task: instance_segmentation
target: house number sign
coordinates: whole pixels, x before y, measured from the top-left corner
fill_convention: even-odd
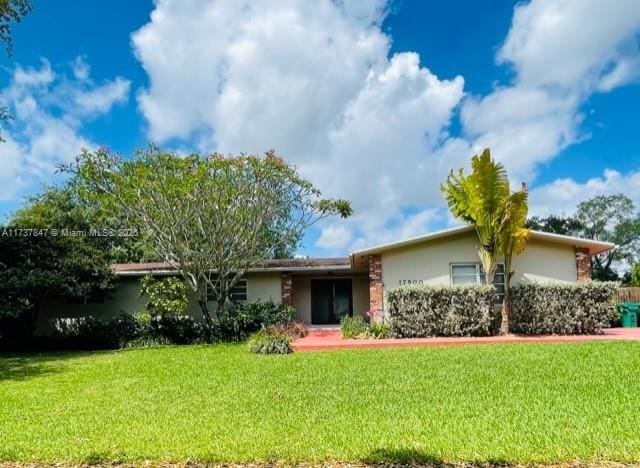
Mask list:
[[[401,286],[406,285],[423,285],[423,280],[419,279],[400,279],[399,281],[399,285]]]

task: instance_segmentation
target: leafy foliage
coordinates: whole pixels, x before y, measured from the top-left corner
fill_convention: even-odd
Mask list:
[[[488,285],[474,286],[406,286],[390,289],[387,293],[388,315],[391,335],[400,338],[440,336],[483,336],[494,334],[495,313],[493,300],[495,291],[493,286]]]
[[[256,266],[264,259],[277,256],[298,244],[305,229],[320,219],[337,214],[347,218],[352,212],[349,202],[342,200],[323,199],[319,190],[308,181],[299,176],[294,167],[286,163],[271,150],[262,157],[246,155],[227,157],[220,154],[205,156],[195,154],[184,157],[151,146],[148,150],[137,152],[135,158],[125,160],[104,149],[80,154],[75,165],[65,168],[78,176],[84,198],[97,201],[105,210],[118,213],[147,235],[156,255],[177,269],[197,296],[205,318],[211,318],[206,302],[207,285],[215,292],[218,310],[223,309],[229,291],[249,268]]]
[[[106,229],[117,230],[130,227],[125,220],[119,217],[113,212],[104,210],[99,206],[80,198],[77,179],[73,177],[62,186],[51,186],[46,188],[40,193],[27,198],[24,205],[11,216],[11,223],[16,226],[38,228],[55,228],[60,231],[64,229],[71,231],[88,232],[92,229],[99,231]],[[141,236],[130,237],[120,236],[93,236],[80,237],[81,241],[91,244],[102,251],[110,263],[136,262],[155,259]]]
[[[626,264],[631,265],[640,259],[640,216],[632,200],[623,194],[606,196],[597,196],[579,204],[576,213],[576,217],[581,224],[579,235],[587,238],[616,243],[616,248],[605,253],[592,257],[593,278],[605,281],[619,279],[614,267]]]
[[[19,22],[31,11],[32,7],[28,0],[2,0],[0,3],[0,40],[5,43],[7,50],[7,54],[11,57],[12,49],[11,21]]]
[[[492,160],[489,149],[485,149],[480,155],[474,155],[471,160],[471,173],[467,176],[461,168],[456,175],[452,169],[445,183],[441,188],[453,216],[475,227],[480,243],[479,254],[488,283],[492,283],[497,266],[497,259],[500,235],[502,227],[502,213],[505,207],[505,200],[510,196],[508,177],[503,165]]]
[[[631,286],[638,287],[640,287],[640,263],[636,263],[631,270],[630,275],[630,282]]]
[[[363,317],[359,316],[347,316],[342,317],[340,324],[342,337],[345,339],[358,338],[363,338],[367,336],[368,326]]]
[[[78,238],[64,238],[43,236],[31,237],[24,236],[2,235],[0,239],[0,316],[3,320],[3,325],[0,331],[0,339],[10,339],[18,342],[29,339],[42,302],[49,297],[64,297],[79,300],[85,300],[93,296],[104,294],[111,289],[113,276],[103,252],[94,246]],[[0,228],[1,232],[12,232],[13,227]],[[22,334],[16,335],[18,331]]]
[[[145,275],[140,282],[140,297],[147,297],[146,311],[153,316],[184,315],[189,304],[188,289],[184,282],[180,278],[170,277],[161,279],[157,279],[150,275]]]
[[[42,339],[41,347],[56,349],[91,350],[100,349],[116,349],[124,346],[129,342],[140,337],[144,332],[135,318],[129,314],[122,314],[109,320],[100,319],[90,316],[74,318],[59,318],[54,320],[54,335],[49,339]]]
[[[241,341],[247,338],[250,334],[270,325],[287,324],[291,323],[295,316],[295,308],[271,301],[261,302],[257,302],[235,305],[222,311],[218,311],[215,318],[212,323],[213,334],[221,341]]]
[[[143,335],[157,340],[164,341],[174,344],[185,345],[191,344],[208,343],[216,341],[209,325],[190,316],[180,315],[160,315],[151,318],[147,329],[143,330]]]
[[[586,283],[558,284],[520,284],[512,287],[512,330],[519,333],[530,334],[592,334],[601,333],[603,328],[608,326],[618,315],[614,299],[618,284],[613,282],[588,282]]]
[[[528,219],[526,225],[528,228],[533,230],[571,236],[578,235],[582,228],[582,224],[579,220],[572,216],[565,216],[552,215],[545,217],[541,217],[535,216]]]
[[[261,330],[252,335],[248,343],[250,351],[257,354],[288,354],[293,352],[291,346],[291,337],[286,333],[273,329],[261,329]]]

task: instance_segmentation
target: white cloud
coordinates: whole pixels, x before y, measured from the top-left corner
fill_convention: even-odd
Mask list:
[[[321,234],[316,244],[318,246],[325,249],[332,249],[343,248],[351,241],[352,235],[351,230],[342,224],[331,224],[322,229]]]
[[[325,0],[266,0],[262,2],[227,0],[157,0],[149,22],[131,36],[134,52],[149,76],[149,87],[138,91],[138,105],[148,124],[148,137],[160,143],[235,153],[241,151],[259,153],[273,147],[328,195],[352,199],[356,216],[337,227],[323,224],[317,246],[328,249],[379,242],[425,229],[438,222],[451,223],[444,214],[439,187],[450,169],[466,165],[470,155],[488,145],[496,158],[504,162],[516,183],[523,179],[535,186],[535,172],[563,149],[588,137],[581,126],[584,101],[595,92],[604,92],[639,79],[637,36],[640,22],[636,0],[618,0],[604,4],[598,0],[536,0],[516,5],[512,25],[496,58],[513,69],[514,79],[485,96],[464,96],[463,77],[436,77],[414,52],[405,52],[389,57],[390,39],[380,28],[388,9],[387,1]],[[459,108],[463,134],[452,137],[447,126]]]
[[[56,74],[48,61],[43,59],[39,68],[24,68],[18,65],[14,69],[9,84],[0,91],[0,105],[7,106],[14,119],[4,126],[3,133],[6,143],[0,143],[0,157],[4,162],[0,170],[0,201],[12,200],[28,190],[37,190],[40,184],[54,179],[55,166],[71,161],[84,148],[97,146],[83,135],[82,127],[87,118],[105,114],[116,104],[126,101],[129,90],[129,82],[119,77],[102,85],[96,85],[89,79],[88,66],[84,67],[82,59],[76,59],[72,66],[74,79],[70,79],[64,74]]]
[[[583,116],[582,106],[593,93],[608,91],[638,79],[640,75],[640,50],[637,37],[640,32],[640,9],[636,0],[618,0],[610,2],[595,0],[533,0],[516,6],[510,30],[497,55],[498,62],[512,67],[515,74],[512,84],[498,88],[487,96],[468,98],[462,106],[461,117],[465,134],[475,151],[489,146],[496,158],[504,162],[515,182],[524,181],[534,183],[540,165],[553,159],[564,149],[589,137],[581,127]]]
[[[640,169],[627,174],[623,174],[616,170],[608,169],[601,176],[591,178],[582,183],[577,182],[570,178],[563,178],[535,188],[530,192],[531,204],[531,215],[547,216],[551,214],[572,214],[579,203],[595,196],[622,193],[632,199],[640,209]]]
[[[500,62],[512,64],[517,72],[517,84],[530,87],[544,85],[564,87],[573,90],[577,87],[585,90],[594,88],[608,68],[626,58],[640,55],[635,37],[640,30],[640,11],[637,0],[534,0],[515,8],[511,28],[504,44],[497,55]]]
[[[389,58],[390,38],[379,29],[388,5],[383,1],[315,1],[279,0],[256,2],[188,0],[159,0],[149,23],[131,36],[135,52],[149,76],[150,86],[138,93],[139,107],[149,123],[149,137],[161,143],[175,138],[195,141],[202,151],[261,152],[272,147],[295,164],[328,195],[352,199],[359,222],[348,222],[354,237],[384,237],[388,222],[402,215],[400,206],[424,202],[435,203],[434,192],[424,181],[424,174],[432,176],[433,154],[438,147],[453,112],[463,95],[463,78],[442,80],[420,65],[417,53],[401,53]],[[333,243],[335,232],[327,228],[318,245]],[[211,30],[218,32],[212,40]]]

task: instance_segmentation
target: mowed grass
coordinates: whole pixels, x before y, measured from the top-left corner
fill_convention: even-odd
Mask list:
[[[501,345],[436,348],[358,350],[271,356],[251,355],[243,345],[169,347],[112,352],[0,357],[0,460],[25,462],[194,461],[224,462],[417,461],[535,462],[592,461],[640,462],[640,343],[601,342],[585,344]]]

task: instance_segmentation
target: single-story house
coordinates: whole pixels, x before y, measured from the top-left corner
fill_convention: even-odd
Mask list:
[[[337,324],[343,315],[364,314],[370,310],[383,314],[385,306],[385,291],[398,286],[415,284],[434,285],[479,284],[483,282],[483,273],[478,257],[478,241],[473,226],[462,226],[356,251],[343,258],[325,258],[279,259],[267,260],[258,267],[251,269],[229,294],[234,301],[274,301],[294,306],[299,320],[312,325]],[[512,283],[585,281],[591,278],[590,256],[603,253],[615,247],[612,243],[534,231],[525,251],[513,260],[514,277]],[[110,297],[98,302],[86,304],[47,303],[40,313],[40,323],[44,326],[51,318],[90,315],[104,317],[113,316],[123,312],[134,313],[144,310],[145,300],[139,297],[139,280],[143,275],[167,276],[177,274],[166,263],[114,264],[113,269],[119,281],[116,289]],[[494,282],[499,292],[504,286],[504,269],[500,263]],[[195,300],[187,312],[196,317],[202,317]]]

